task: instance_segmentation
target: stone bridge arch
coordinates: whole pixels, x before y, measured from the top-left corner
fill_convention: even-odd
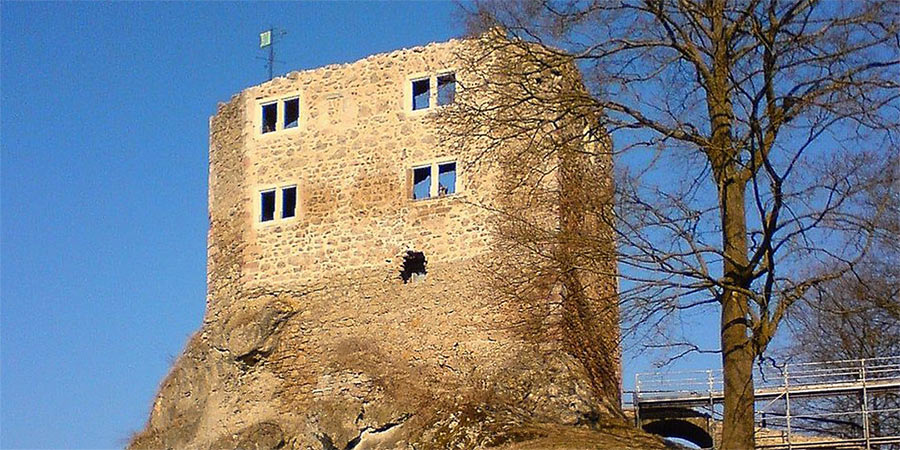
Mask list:
[[[702,448],[713,448],[715,444],[713,422],[708,414],[689,408],[656,408],[640,411],[639,421],[638,425],[646,432],[664,437],[684,439]]]
[[[714,444],[713,438],[705,428],[698,425],[689,420],[681,419],[663,419],[648,422],[642,428],[646,432],[668,438],[678,438],[686,440],[693,443],[702,448],[713,448]]]

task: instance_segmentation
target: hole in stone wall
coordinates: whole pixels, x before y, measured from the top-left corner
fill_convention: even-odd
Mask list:
[[[403,265],[400,274],[400,276],[404,283],[413,282],[424,280],[426,273],[426,266],[427,262],[424,253],[419,251],[408,250],[404,256]]]
[[[244,355],[238,356],[236,359],[241,365],[243,369],[247,369],[253,367],[268,356],[270,352],[265,352],[255,349]]]

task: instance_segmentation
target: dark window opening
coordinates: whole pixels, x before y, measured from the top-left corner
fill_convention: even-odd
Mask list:
[[[282,189],[282,218],[287,218],[294,217],[296,212],[296,187],[288,187]]]
[[[451,162],[438,165],[438,180],[439,184],[438,191],[438,196],[443,196],[453,194],[456,192],[456,162]]]
[[[413,168],[413,184],[412,199],[424,199],[430,197],[431,177],[431,167],[429,166]]]
[[[270,103],[272,104],[262,105],[262,133],[272,132],[276,130],[277,116],[277,103]]]
[[[441,75],[437,77],[437,102],[438,106],[454,103],[456,86],[455,74],[451,73],[449,74]]]
[[[404,256],[403,264],[400,276],[404,283],[420,281],[423,280],[426,274],[426,266],[427,262],[423,252],[408,250]]]
[[[420,80],[416,80],[412,82],[412,99],[413,103],[412,106],[413,110],[425,109],[429,107],[430,97],[430,92],[429,79],[424,79]]]
[[[276,198],[274,190],[261,192],[261,214],[260,218],[261,222],[270,221],[274,219],[275,209],[275,202]]]
[[[286,100],[284,103],[284,129],[294,128],[298,126],[299,116],[299,99],[295,98],[295,99]]]

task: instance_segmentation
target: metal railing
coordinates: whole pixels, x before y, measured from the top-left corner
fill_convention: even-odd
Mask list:
[[[870,448],[874,445],[900,443],[900,438],[894,431],[885,436],[873,431],[873,423],[895,430],[900,426],[900,355],[878,358],[791,364],[758,368],[754,372],[754,393],[756,404],[757,430],[757,443],[759,448],[803,448],[824,443],[833,448]],[[715,416],[724,398],[722,370],[704,370],[660,373],[640,373],[635,375],[635,388],[631,399],[639,416],[641,410],[665,408],[704,408]]]

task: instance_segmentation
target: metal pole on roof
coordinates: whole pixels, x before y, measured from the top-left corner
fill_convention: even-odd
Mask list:
[[[274,41],[267,47],[269,48],[268,63],[268,79],[271,80],[273,79],[274,69]],[[275,29],[269,29],[270,33]]]
[[[269,29],[260,33],[260,48],[268,48],[268,55],[266,59],[268,75],[268,80],[272,80],[274,77],[274,66],[276,62],[275,57],[275,43],[287,33],[283,30],[276,29],[273,25]]]

